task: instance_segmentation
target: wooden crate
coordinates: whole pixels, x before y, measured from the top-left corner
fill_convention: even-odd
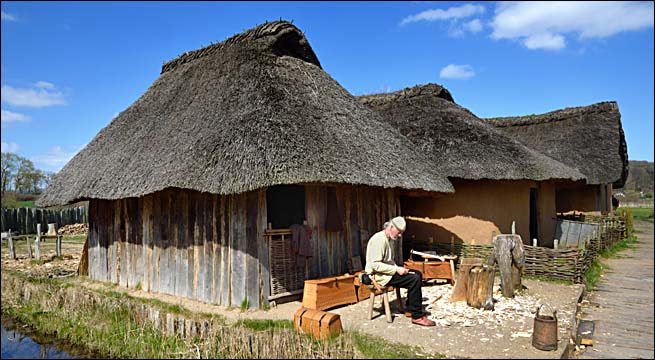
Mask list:
[[[328,277],[319,279],[305,280],[304,285],[302,305],[304,308],[318,310],[322,310],[345,304],[353,304],[357,302],[357,298],[354,285],[355,275],[344,275],[342,276]]]
[[[342,331],[342,324],[340,319],[340,315],[319,310],[309,309],[302,307],[294,313],[294,327],[304,333],[309,334],[318,339],[324,339],[329,337],[334,334],[340,334]]]
[[[411,270],[419,270],[422,274],[423,280],[438,279],[445,279],[450,281],[450,283],[454,285],[454,277],[452,260],[448,261],[415,261],[410,259],[404,262],[404,267],[405,267]]]

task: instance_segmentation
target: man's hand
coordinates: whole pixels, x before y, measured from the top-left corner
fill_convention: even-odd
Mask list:
[[[409,269],[402,267],[397,267],[397,271],[396,269],[397,274],[403,276],[401,275],[406,275],[409,271]]]

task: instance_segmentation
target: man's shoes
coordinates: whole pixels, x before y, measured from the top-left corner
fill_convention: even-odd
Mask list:
[[[425,315],[420,318],[411,320],[412,323],[415,324],[423,326],[435,326],[436,324],[435,322],[427,318]]]

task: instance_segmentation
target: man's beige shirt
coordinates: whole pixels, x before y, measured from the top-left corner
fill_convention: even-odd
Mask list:
[[[366,265],[365,270],[368,275],[373,274],[374,278],[381,286],[385,286],[396,272],[397,267],[393,259],[392,249],[389,243],[389,240],[382,230],[371,237],[368,241],[366,255]]]

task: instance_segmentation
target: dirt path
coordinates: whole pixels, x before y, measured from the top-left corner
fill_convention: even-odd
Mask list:
[[[603,260],[603,263],[609,266],[594,290],[586,298],[582,303],[582,319],[593,320],[595,324],[592,347],[587,348],[578,358],[654,358],[653,336],[654,332],[654,289],[653,285],[654,273],[654,228],[652,223],[639,221],[635,225],[639,242],[635,247],[621,252],[619,258]]]

